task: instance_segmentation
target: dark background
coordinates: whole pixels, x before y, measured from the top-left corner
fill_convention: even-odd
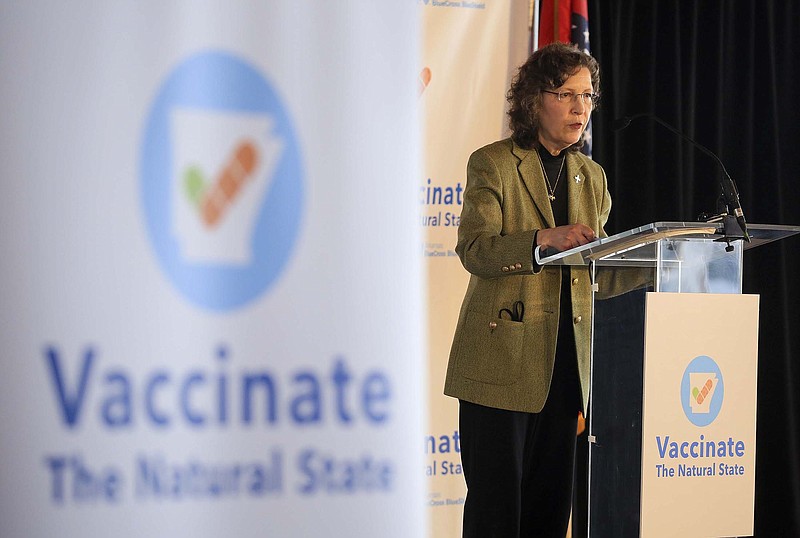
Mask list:
[[[614,118],[644,112],[656,115],[719,155],[739,189],[743,209],[749,223],[800,225],[800,188],[796,184],[800,170],[800,38],[800,1],[725,1],[659,0],[635,1],[589,0],[590,49],[601,65],[602,103],[594,115],[594,158],[608,173],[614,206],[606,230],[610,235],[654,221],[695,220],[700,212],[715,212],[721,174],[716,162],[655,123],[643,118],[634,121],[627,129],[616,133],[610,128]],[[755,528],[757,537],[800,536],[800,363],[800,304],[796,268],[800,266],[800,235],[746,252],[744,292],[761,295],[759,342]]]

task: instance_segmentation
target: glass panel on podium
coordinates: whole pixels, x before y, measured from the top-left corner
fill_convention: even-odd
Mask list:
[[[537,261],[543,265],[588,265],[594,285],[592,320],[592,366],[589,417],[589,537],[638,537],[640,528],[642,429],[642,398],[646,292],[706,293],[742,293],[743,251],[800,232],[800,227],[765,225],[749,225],[751,243],[735,240],[725,241],[721,223],[661,222],[650,224],[561,253],[536,252]]]
[[[742,277],[743,249],[735,244],[729,247],[726,243],[709,239],[677,237],[660,240],[656,243],[655,292],[697,293],[742,293]]]

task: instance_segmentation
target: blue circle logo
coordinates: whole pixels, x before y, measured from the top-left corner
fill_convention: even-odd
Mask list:
[[[146,121],[140,159],[141,193],[148,232],[161,267],[182,295],[197,305],[217,311],[231,310],[254,300],[274,284],[288,263],[299,234],[303,201],[303,172],[299,148],[287,111],[274,88],[256,68],[236,56],[212,50],[191,56],[173,70],[159,89]]]
[[[724,396],[724,381],[720,368],[714,360],[707,356],[698,356],[690,362],[685,371],[682,378],[680,394],[682,406],[686,416],[694,425],[703,427],[712,423],[717,417],[722,407]]]

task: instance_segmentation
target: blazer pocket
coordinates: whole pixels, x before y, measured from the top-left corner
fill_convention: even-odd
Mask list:
[[[484,383],[496,385],[511,385],[518,381],[521,367],[524,331],[525,327],[523,323],[500,318],[483,313],[468,311],[462,331],[462,339],[458,364],[458,370],[461,376]]]

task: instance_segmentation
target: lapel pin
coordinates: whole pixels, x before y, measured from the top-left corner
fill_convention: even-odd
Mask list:
[[[582,179],[579,174],[578,176],[577,173],[574,177],[576,184],[580,184],[582,181]]]

